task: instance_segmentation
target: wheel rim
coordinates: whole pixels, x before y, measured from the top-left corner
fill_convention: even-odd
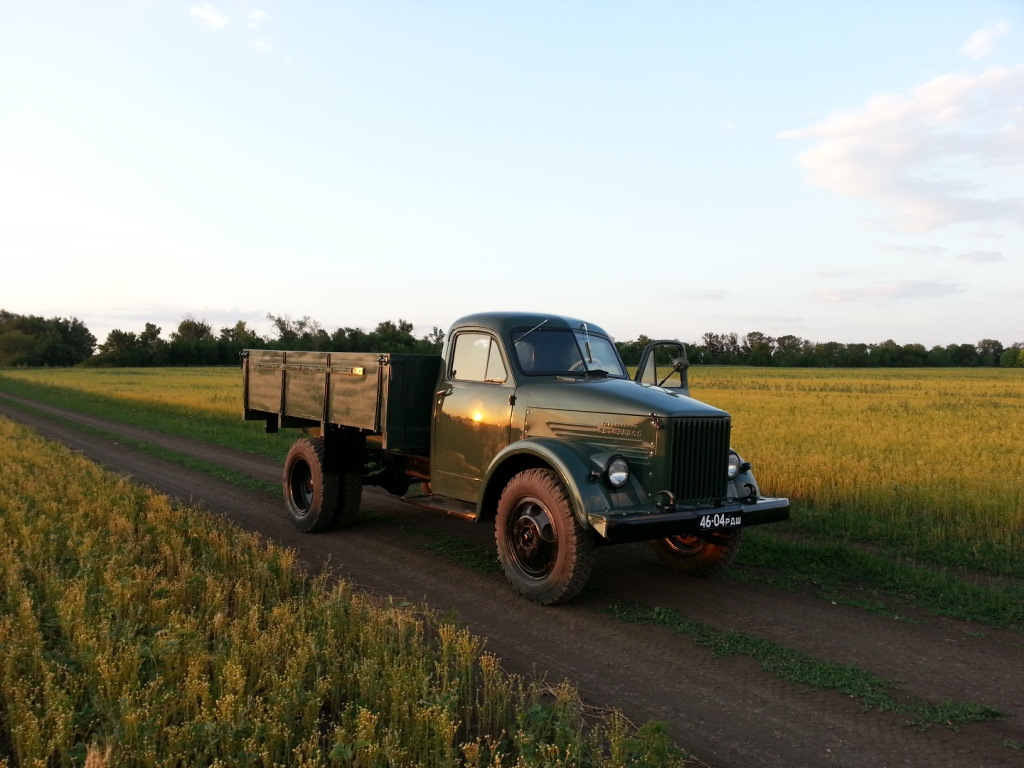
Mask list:
[[[675,554],[682,556],[688,556],[696,554],[706,546],[707,542],[699,537],[695,536],[676,536],[667,538],[664,541],[666,546]]]
[[[312,506],[314,493],[313,488],[312,475],[309,465],[302,461],[297,461],[292,469],[290,476],[290,484],[292,503],[297,513],[301,515],[308,513]]]
[[[530,578],[539,579],[550,573],[554,566],[557,555],[557,541],[548,511],[539,501],[533,498],[526,498],[519,502],[510,516],[506,532],[510,544],[509,551],[513,562],[520,571]]]

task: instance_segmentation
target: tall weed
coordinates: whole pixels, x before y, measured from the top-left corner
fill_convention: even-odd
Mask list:
[[[606,766],[642,765],[646,754],[667,749],[675,765],[683,758],[658,732],[634,732],[619,715],[589,720],[568,685],[554,689],[502,672],[480,640],[422,610],[371,601],[325,575],[310,579],[297,572],[293,554],[194,509],[174,507],[167,498],[113,476],[62,447],[0,418],[0,598],[0,766],[307,766],[333,764],[352,766]]]

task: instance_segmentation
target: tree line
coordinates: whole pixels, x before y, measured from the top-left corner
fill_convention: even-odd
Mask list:
[[[243,348],[301,350],[305,351],[439,353],[446,334],[436,326],[427,336],[414,337],[412,324],[404,320],[380,322],[371,332],[345,326],[330,333],[308,316],[294,319],[286,315],[266,315],[272,330],[266,337],[257,333],[243,320],[215,332],[209,323],[187,315],[165,339],[162,328],[147,322],[141,332],[113,329],[102,344],[79,319],[20,315],[0,309],[0,367],[81,365],[103,367],[235,365]],[[692,364],[797,367],[964,367],[989,366],[1024,367],[1024,341],[1005,346],[997,340],[983,339],[974,344],[952,344],[929,348],[915,343],[901,345],[889,339],[878,344],[814,342],[792,335],[773,337],[754,331],[741,336],[735,333],[705,333],[700,342],[686,344],[688,357]],[[626,365],[636,365],[649,339],[642,335],[635,340],[615,343]]]
[[[918,343],[901,345],[890,339],[874,344],[861,343],[815,342],[792,335],[772,337],[757,331],[744,335],[705,333],[701,343],[686,344],[688,360],[693,364],[802,367],[1024,367],[1024,341],[1005,346],[999,340],[983,339],[974,344],[952,344],[928,348]],[[617,344],[625,361],[638,360],[643,348],[649,340],[642,335],[637,341]]]

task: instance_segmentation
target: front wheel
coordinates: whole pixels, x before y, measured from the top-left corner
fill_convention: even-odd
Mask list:
[[[553,471],[545,469],[529,469],[514,476],[502,492],[497,509],[495,535],[499,559],[507,578],[520,594],[534,602],[547,605],[568,601],[581,591],[589,578],[593,561],[592,540],[576,519],[565,488]]]
[[[283,476],[283,490],[285,502],[293,525],[301,532],[317,532],[329,528],[334,521],[339,503],[339,479],[336,473],[325,471],[324,440],[320,438],[301,438],[291,447],[285,462]]]
[[[676,536],[652,541],[651,545],[659,560],[672,569],[692,576],[705,577],[710,576],[729,565],[735,557],[739,549],[742,532],[740,528],[729,531],[712,533],[706,538],[691,535],[687,536]]]

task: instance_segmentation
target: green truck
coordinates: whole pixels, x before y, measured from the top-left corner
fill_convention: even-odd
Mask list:
[[[685,346],[675,339],[651,342],[632,378],[609,335],[598,326],[563,316],[516,312],[494,312],[465,316],[452,325],[440,356],[256,350],[242,352],[244,419],[265,421],[267,432],[300,427],[306,434],[291,447],[283,471],[284,500],[293,524],[303,533],[348,525],[359,510],[364,485],[378,485],[413,505],[479,522],[493,520],[498,559],[510,583],[525,597],[542,605],[564,602],[577,595],[589,579],[595,546],[650,540],[659,559],[675,570],[698,576],[711,575],[734,559],[744,527],[788,519],[789,499],[762,497],[749,465],[730,448],[730,414],[690,397]]]

